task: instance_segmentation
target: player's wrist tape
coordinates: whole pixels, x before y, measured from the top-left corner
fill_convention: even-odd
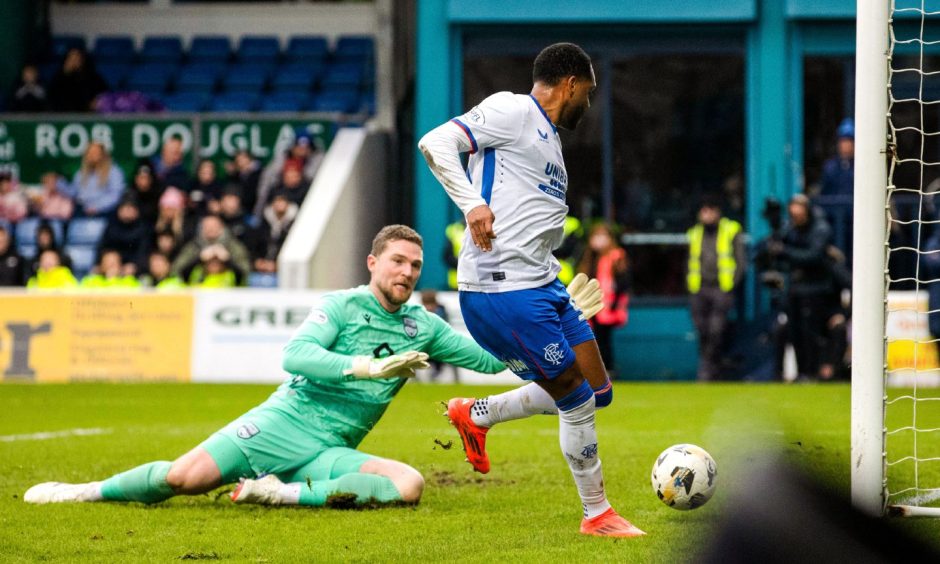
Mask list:
[[[358,379],[367,379],[397,377],[402,378],[414,377],[417,369],[429,368],[428,355],[422,352],[413,351],[403,353],[381,358],[375,358],[363,355],[353,357],[351,367],[344,371],[345,375]]]

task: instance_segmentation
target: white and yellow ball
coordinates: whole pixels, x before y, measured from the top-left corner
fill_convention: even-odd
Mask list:
[[[652,468],[651,481],[653,489],[659,499],[668,506],[680,510],[691,510],[703,505],[713,496],[717,483],[717,466],[713,458],[703,448],[690,444],[679,444],[667,448],[656,460]]]

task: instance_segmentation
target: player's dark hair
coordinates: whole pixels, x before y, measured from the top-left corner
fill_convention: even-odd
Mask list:
[[[394,224],[383,227],[376,235],[373,240],[371,252],[373,256],[378,257],[385,249],[388,243],[399,240],[404,240],[414,243],[423,249],[423,238],[413,229],[405,225],[398,224]]]
[[[536,58],[533,67],[533,82],[541,82],[549,86],[553,86],[568,76],[574,76],[580,78],[591,78],[591,60],[585,51],[577,45],[570,43],[557,43],[544,48]]]

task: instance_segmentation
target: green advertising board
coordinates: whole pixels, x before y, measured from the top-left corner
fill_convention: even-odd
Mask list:
[[[178,136],[182,141],[186,157],[193,166],[199,159],[211,159],[219,165],[244,148],[265,165],[276,153],[289,149],[299,129],[306,130],[323,149],[328,148],[338,124],[330,120],[249,116],[244,119],[204,115],[170,117],[151,115],[134,115],[133,117],[95,116],[55,117],[47,120],[0,116],[0,170],[8,171],[25,184],[39,183],[42,173],[55,170],[70,178],[79,167],[82,156],[90,143],[96,141],[103,143],[119,166],[129,175],[140,159],[149,159],[159,154],[163,140]]]

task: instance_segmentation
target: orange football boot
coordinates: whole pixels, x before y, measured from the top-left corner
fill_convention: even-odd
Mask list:
[[[580,528],[582,534],[598,536],[615,537],[636,537],[645,535],[646,533],[636,527],[616,513],[613,508],[610,508],[600,515],[590,519],[583,519]]]
[[[486,435],[489,428],[476,425],[471,419],[470,410],[476,400],[472,398],[453,398],[448,401],[447,408],[447,415],[451,423],[457,430],[461,438],[467,458],[474,470],[482,474],[488,473],[490,468],[489,460],[485,450]]]

